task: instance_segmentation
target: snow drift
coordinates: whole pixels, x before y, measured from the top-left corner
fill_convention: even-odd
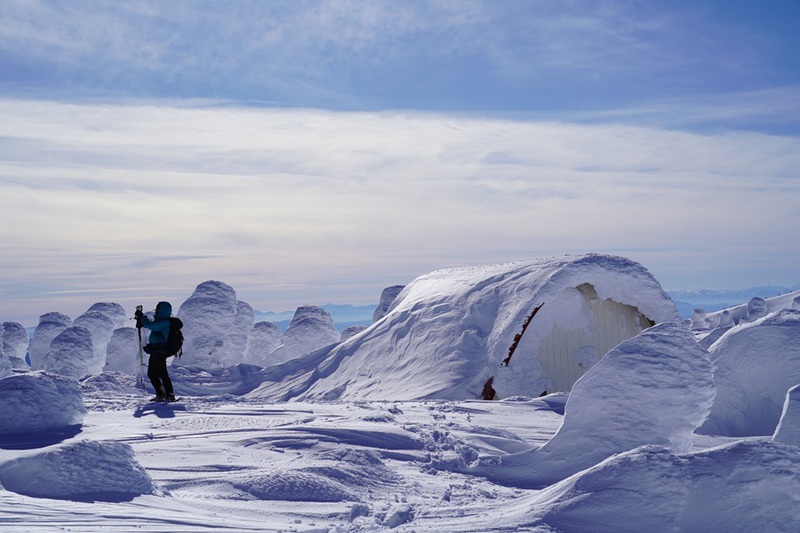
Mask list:
[[[3,407],[0,411],[0,435],[18,435],[61,430],[81,423],[86,414],[80,384],[74,379],[41,371],[34,371],[28,373],[11,375],[0,380],[0,403]]]
[[[716,368],[714,378],[717,393],[708,420],[697,430],[702,433],[736,437],[773,434],[780,418],[786,394],[789,389],[800,383],[800,310],[784,309],[751,323],[743,323],[731,329],[712,345],[709,351]]]
[[[536,525],[547,525],[555,531],[595,533],[602,523],[602,530],[620,532],[665,531],[792,531],[800,520],[800,508],[796,495],[800,493],[800,456],[795,447],[765,442],[740,442],[694,454],[677,455],[661,447],[643,447],[615,456],[552,487],[532,498],[532,504],[546,502],[545,512],[533,513]]]
[[[662,445],[677,453],[688,451],[694,430],[707,416],[714,394],[711,365],[706,351],[699,347],[684,324],[664,323],[649,329],[613,349],[593,367],[575,385],[565,405],[564,421],[556,434],[542,448],[503,457],[499,465],[493,461],[470,471],[505,484],[527,488],[542,488],[578,471],[596,464],[614,454],[624,452],[643,445]]]
[[[117,442],[95,442],[86,440],[58,447],[52,450],[34,453],[0,464],[0,484],[7,490],[33,497],[87,501],[126,501],[143,494],[151,494],[156,492],[151,478],[136,460],[131,445]]]
[[[656,323],[680,320],[676,306],[646,269],[630,260],[614,256],[591,254],[486,266],[440,270],[417,278],[398,294],[386,315],[366,330],[327,350],[323,362],[307,369],[303,375],[277,383],[267,383],[253,395],[273,399],[414,399],[431,398],[454,399],[479,398],[484,384],[492,375],[498,399],[516,395],[538,396],[545,391],[569,390],[574,382],[614,346]],[[519,341],[513,357],[503,364],[523,324],[537,306],[542,306]]]

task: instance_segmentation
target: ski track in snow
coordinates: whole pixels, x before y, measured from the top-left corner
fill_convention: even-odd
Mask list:
[[[176,404],[149,404],[135,395],[114,398],[95,393],[84,398],[89,412],[79,433],[68,441],[112,441],[130,444],[139,463],[143,466],[163,495],[142,495],[125,502],[84,502],[36,498],[0,490],[0,527],[5,531],[77,530],[82,531],[357,531],[441,529],[447,531],[515,531],[515,524],[491,525],[498,507],[531,492],[497,485],[477,477],[456,473],[452,469],[469,465],[478,458],[523,450],[545,443],[560,425],[562,416],[542,400],[507,402],[452,401],[263,404],[257,401],[187,398]],[[16,452],[0,449],[0,461],[12,457]]]

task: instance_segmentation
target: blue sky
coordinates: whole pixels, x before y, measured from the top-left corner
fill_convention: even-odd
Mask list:
[[[4,0],[0,16],[0,210],[0,319],[32,322],[41,313],[57,310],[75,316],[97,301],[118,301],[127,307],[167,297],[179,303],[202,281],[215,278],[231,284],[242,298],[261,310],[285,310],[304,304],[377,302],[381,289],[438,268],[583,252],[613,252],[644,263],[666,289],[721,288],[797,283],[800,169],[800,3],[793,0],[749,1],[293,1],[49,2]]]

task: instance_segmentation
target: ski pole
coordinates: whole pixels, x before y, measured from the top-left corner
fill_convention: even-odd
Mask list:
[[[142,327],[141,322],[137,316],[137,324],[136,324],[138,335],[138,351],[139,363],[137,371],[137,380],[136,387],[143,389],[145,388],[144,384],[144,380],[142,370],[144,366],[143,356],[142,339],[141,331]],[[139,304],[136,308],[137,312],[141,312],[143,308]]]

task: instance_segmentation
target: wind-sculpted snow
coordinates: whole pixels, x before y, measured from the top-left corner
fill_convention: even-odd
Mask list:
[[[34,453],[0,464],[0,484],[7,490],[31,497],[85,501],[122,501],[132,499],[136,496],[155,493],[155,488],[150,477],[136,460],[131,445],[117,442],[96,442],[84,440],[73,444],[64,445],[49,451]]]
[[[56,336],[50,344],[50,350],[42,359],[39,366],[43,370],[77,379],[82,379],[97,371],[97,362],[95,358],[91,332],[83,326],[70,326]]]
[[[268,364],[275,364],[287,361],[302,356],[320,348],[340,342],[340,333],[335,327],[331,316],[326,310],[316,306],[301,306],[298,307],[283,336],[280,345],[265,357]]]
[[[207,281],[198,285],[192,295],[181,305],[177,315],[184,323],[183,331],[185,339],[182,358],[174,361],[174,365],[190,366],[207,369],[214,369],[242,361],[243,349],[237,353],[233,347],[240,347],[241,341],[236,337],[237,323],[244,318],[238,315],[239,303],[234,289],[221,281]],[[249,322],[252,327],[252,314]]]
[[[675,455],[668,449],[657,447],[643,447],[616,456],[547,489],[530,500],[532,510],[545,503],[545,511],[537,515],[534,523],[560,531],[595,533],[601,523],[605,531],[656,532],[679,531],[793,531],[800,520],[800,508],[797,497],[800,492],[800,455],[794,447],[764,442],[741,442],[695,454]]]
[[[107,316],[112,321],[114,330],[129,325],[129,318],[124,309],[120,304],[112,302],[99,302],[92,305],[86,312],[99,312]]]
[[[717,392],[708,419],[698,431],[708,434],[735,436],[772,435],[778,423],[787,391],[800,383],[800,311],[786,309],[767,316],[753,323],[740,324],[723,335],[709,350],[716,369],[714,377]]]
[[[575,385],[566,404],[563,424],[554,437],[539,449],[503,457],[499,465],[491,464],[476,467],[473,472],[515,486],[529,488],[542,488],[580,470],[593,466],[611,455],[649,444],[666,446],[678,453],[688,451],[695,428],[703,422],[710,408],[714,393],[712,369],[707,352],[698,346],[690,332],[683,324],[665,323],[649,329],[612,350],[582,378]]]
[[[313,473],[297,471],[278,471],[261,474],[249,474],[233,478],[231,484],[237,489],[261,500],[274,500],[308,502],[329,502],[356,501],[357,497],[342,484],[334,480]]]
[[[272,322],[266,321],[262,321],[254,323],[248,339],[248,344],[245,351],[244,362],[246,363],[263,366],[269,366],[269,355],[274,349],[278,347],[281,341],[282,334],[278,325]]]
[[[658,283],[641,265],[618,256],[590,255],[436,271],[416,279],[397,296],[387,314],[368,329],[330,349],[325,361],[310,373],[294,379],[288,394],[275,395],[278,388],[265,386],[261,392],[265,398],[284,399],[297,398],[330,400],[439,398],[446,399],[480,398],[483,384],[494,375],[498,398],[520,395],[537,396],[551,387],[536,356],[538,347],[555,331],[566,329],[579,333],[591,327],[592,314],[586,301],[609,302],[655,322],[679,320],[677,309]],[[577,362],[588,367],[617,342],[601,350],[586,340],[582,351],[562,354],[570,361],[582,354]],[[501,366],[515,337],[532,309],[544,304],[525,334],[509,366]],[[642,330],[638,323],[631,328],[632,333]],[[287,390],[284,382],[279,389]]]
[[[791,388],[787,393],[780,421],[773,436],[774,441],[792,445],[800,447],[800,385]]]
[[[107,346],[105,371],[110,372],[116,371],[124,372],[130,375],[137,375],[137,371],[142,370],[142,375],[146,375],[146,365],[148,361],[148,355],[143,353],[140,360],[138,345],[138,333],[136,328],[128,327],[124,327],[114,330]],[[145,329],[142,336],[146,335]]]
[[[382,291],[378,305],[373,313],[372,321],[376,322],[385,316],[396,299],[397,297],[405,287],[404,285],[395,285],[386,288]]]
[[[236,302],[236,312],[231,329],[227,332],[228,336],[229,350],[227,351],[228,357],[221,360],[222,366],[227,367],[243,362],[246,349],[248,345],[248,338],[254,325],[254,311],[251,305],[238,299]]]
[[[40,320],[34,331],[29,350],[29,355],[31,368],[35,370],[41,369],[41,361],[50,350],[50,344],[53,339],[70,326],[72,325],[72,321],[70,317],[61,313],[55,312],[51,312],[40,316]]]
[[[0,380],[0,435],[21,435],[61,430],[68,427],[80,424],[87,412],[83,402],[83,397],[79,383],[73,379],[40,371],[12,375]]]
[[[513,472],[503,466],[502,458],[549,442],[562,423],[564,395],[501,401],[451,401],[292,403],[272,404],[233,395],[184,397],[179,404],[150,404],[145,399],[149,394],[136,390],[118,374],[88,378],[83,384],[89,410],[82,434],[53,446],[34,450],[0,449],[0,523],[11,531],[41,531],[56,523],[59,529],[93,532],[118,531],[438,531],[455,532],[578,531],[792,531],[798,520],[800,458],[795,447],[762,439],[732,443],[725,439],[694,436],[691,453],[679,454],[667,447],[647,446],[623,452],[571,476],[567,464],[560,482],[538,491],[513,487]],[[669,387],[650,395],[637,386],[626,395],[643,403],[671,401]],[[239,375],[218,374],[214,393],[240,388]],[[496,473],[494,481],[468,470],[479,461]],[[605,400],[606,408],[625,412],[633,404]],[[632,434],[649,424],[639,419],[624,430]],[[174,378],[179,385],[187,377],[183,372],[203,372],[182,367]],[[655,406],[648,412],[657,420],[665,411]],[[591,453],[595,441],[585,441],[581,452]]]
[[[789,293],[767,298],[751,298],[748,302],[719,311],[707,314],[707,325],[710,329],[731,327],[740,323],[753,322],[767,314],[776,312],[785,309],[800,309],[800,307],[795,307],[795,301],[800,301],[800,291],[794,291]]]
[[[2,378],[12,374],[13,370],[12,364],[9,358],[0,350],[0,378]]]
[[[114,330],[114,322],[105,314],[99,311],[87,311],[74,320],[72,326],[81,326],[86,328],[90,332],[92,341],[93,351],[91,355],[87,354],[85,356],[87,368],[87,373],[91,375],[102,371],[106,364],[106,355],[107,347]]]
[[[27,353],[30,341],[27,332],[23,326],[17,322],[2,322],[2,351],[9,359],[15,368],[24,369],[28,368],[25,358]]]

